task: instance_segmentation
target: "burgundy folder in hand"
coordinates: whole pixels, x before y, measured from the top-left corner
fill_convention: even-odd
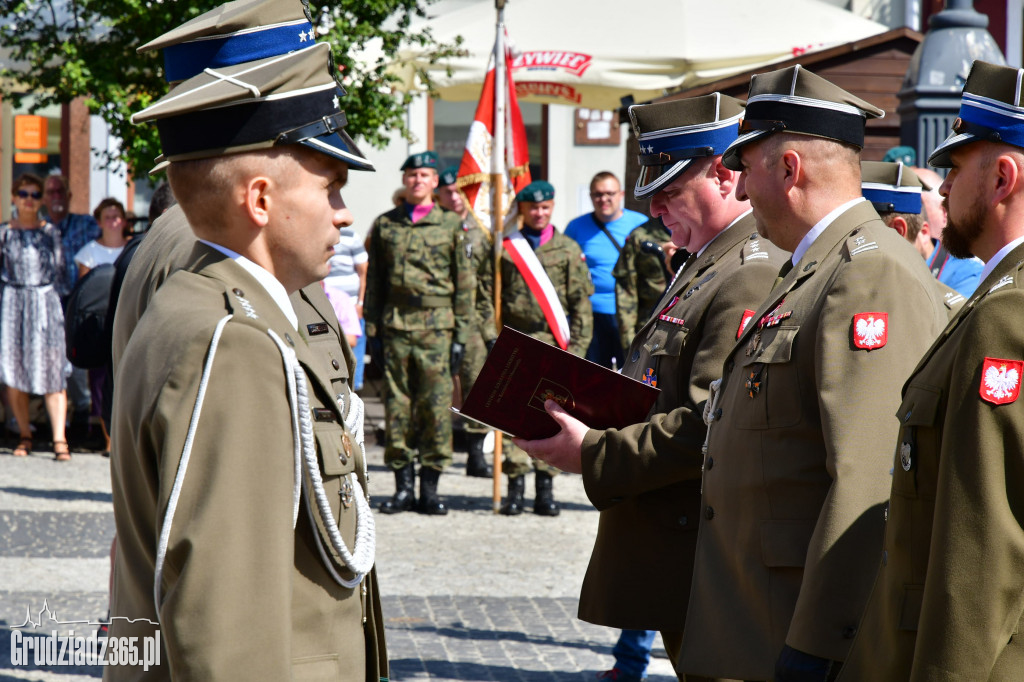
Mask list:
[[[660,391],[654,387],[627,377],[512,329],[504,327],[460,410],[453,410],[464,416],[518,437],[532,440],[554,436],[560,428],[544,409],[544,401],[551,398],[587,426],[598,429],[619,428],[645,421]]]

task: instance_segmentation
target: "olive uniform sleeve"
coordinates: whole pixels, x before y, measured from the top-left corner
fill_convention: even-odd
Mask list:
[[[368,263],[364,304],[364,318],[366,325],[366,333],[368,337],[372,337],[383,331],[382,321],[384,304],[387,296],[388,282],[388,276],[385,255],[387,246],[385,235],[382,234],[381,217],[377,217],[371,228],[371,238],[368,247]]]
[[[884,504],[890,494],[893,441],[899,425],[895,417],[903,384],[946,320],[935,289],[907,271],[908,264],[877,249],[854,257],[839,269],[827,291],[814,342],[817,398],[826,451],[825,468],[832,481],[820,510],[807,551],[800,591],[785,643],[797,650],[835,660],[843,660],[846,651],[839,651],[829,633],[842,631],[841,623],[858,623],[872,586],[883,538]],[[888,314],[886,345],[868,351],[854,345],[854,315],[867,312]]]
[[[631,233],[627,238],[612,272],[615,282],[616,319],[618,326],[622,348],[628,348],[636,331],[638,323],[638,306],[637,275],[635,265],[637,252],[636,237]]]
[[[483,341],[487,343],[495,339],[499,332],[496,325],[496,314],[494,302],[494,257],[493,245],[485,242],[486,255],[482,257],[477,270],[477,283],[476,308],[479,324],[479,328]]]
[[[570,323],[570,342],[567,350],[581,357],[585,355],[593,336],[593,316],[590,298],[594,289],[585,259],[579,246],[574,242],[569,242],[570,262],[568,266],[566,287],[568,303],[567,315]]]
[[[933,526],[911,675],[913,681],[991,679],[994,663],[1010,641],[1021,635],[1014,632],[1024,610],[1024,398],[998,405],[984,401],[979,394],[984,380],[982,368],[986,358],[1022,360],[1024,333],[1019,322],[1024,296],[1020,290],[1009,288],[989,295],[967,321],[951,371],[945,421],[942,425]]]
[[[450,274],[454,287],[452,302],[455,322],[453,342],[464,344],[474,331],[476,290],[476,278],[473,261],[466,250],[466,236],[457,214],[446,212],[446,218],[452,223],[453,245],[453,255]]]

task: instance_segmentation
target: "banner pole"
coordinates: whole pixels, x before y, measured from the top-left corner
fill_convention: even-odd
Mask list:
[[[502,327],[501,314],[501,261],[504,214],[504,179],[506,167],[505,153],[506,107],[506,66],[504,42],[504,12],[505,0],[495,0],[497,15],[495,44],[494,48],[495,70],[495,98],[493,132],[493,152],[491,156],[491,211],[494,253],[494,303],[496,328],[500,332]],[[493,471],[492,509],[495,514],[499,513],[501,502],[501,465],[503,457],[503,434],[497,429],[494,433]]]

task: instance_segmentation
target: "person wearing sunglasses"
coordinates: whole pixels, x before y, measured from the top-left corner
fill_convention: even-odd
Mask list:
[[[4,286],[0,301],[0,382],[7,386],[8,399],[19,429],[19,443],[12,453],[16,456],[28,456],[33,446],[29,420],[29,395],[43,395],[51,424],[54,455],[58,461],[69,461],[71,456],[65,433],[67,406],[66,391],[64,318],[59,294],[67,292],[62,241],[55,226],[41,217],[44,182],[40,177],[27,172],[14,180],[12,198],[18,214],[10,222],[0,225],[0,280]]]

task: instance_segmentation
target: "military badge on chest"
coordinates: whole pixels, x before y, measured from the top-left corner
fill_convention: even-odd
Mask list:
[[[764,329],[777,326],[787,319],[792,316],[792,311],[780,311],[786,299],[783,299],[769,312],[762,317],[758,322],[757,330],[748,344],[745,354],[749,357],[756,351],[761,339],[762,335]],[[742,321],[740,335],[750,320]]]
[[[642,383],[653,387],[657,387],[657,376],[654,372],[653,368],[648,368],[645,373],[641,378]]]
[[[886,345],[889,326],[887,313],[881,312],[866,312],[853,315],[852,325],[853,341],[856,348],[870,350],[881,348]]]
[[[983,362],[979,392],[982,399],[992,404],[999,405],[1015,402],[1019,394],[1021,377],[1024,372],[1024,361],[999,359],[986,357]]]

